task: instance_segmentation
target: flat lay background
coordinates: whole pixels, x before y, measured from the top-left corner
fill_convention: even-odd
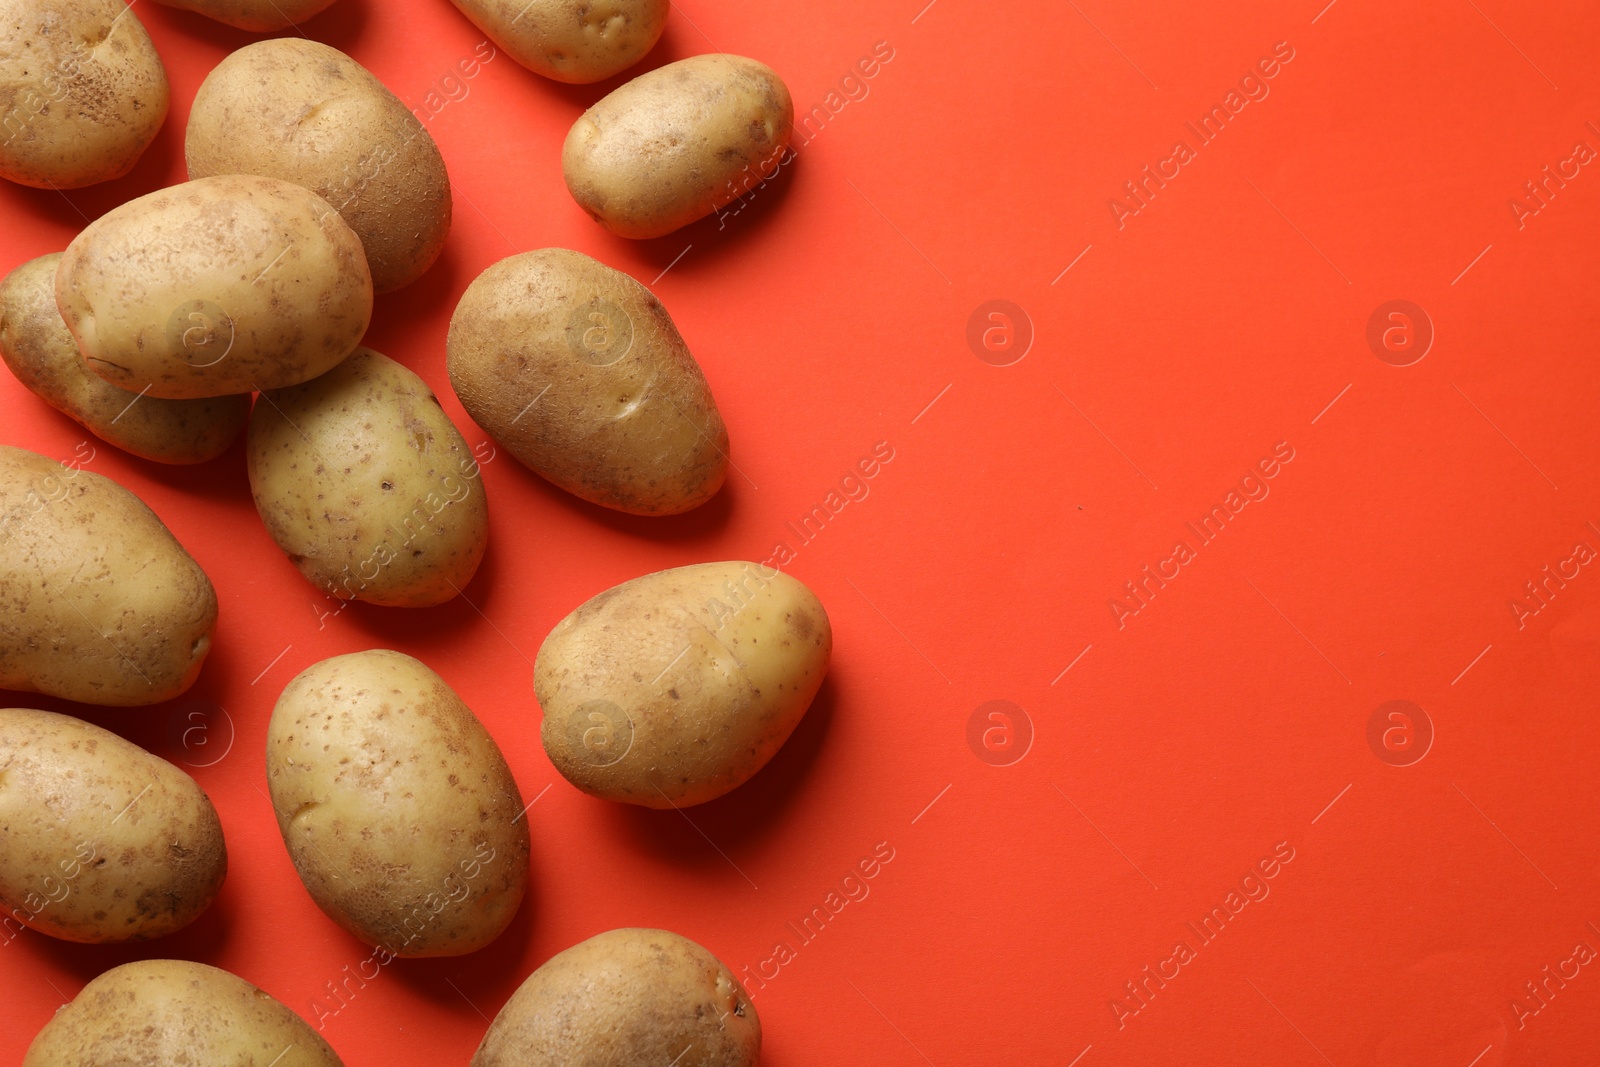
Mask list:
[[[1124,6],[1103,0],[821,0],[791,5],[684,0],[644,68],[710,50],[757,56],[785,77],[803,119],[796,162],[736,210],[647,244],[614,239],[581,214],[561,182],[559,147],[573,119],[617,83],[574,88],[543,81],[502,55],[461,76],[483,36],[445,0],[342,0],[301,29],[357,58],[426,119],[455,185],[455,224],[444,258],[419,284],[379,299],[367,343],[423,375],[482,459],[493,525],[487,562],[459,602],[420,612],[332,604],[301,579],[261,528],[247,489],[242,445],[199,469],[162,469],[100,443],[0,374],[0,439],[117,479],[148,502],[210,574],[223,606],[214,652],[193,692],[168,706],[108,712],[20,694],[4,700],[83,714],[187,768],[215,800],[229,841],[230,876],[212,911],[179,936],[128,948],[69,945],[28,931],[0,950],[0,1062],[14,1063],[54,1010],[106,967],[174,955],[232,969],[314,1021],[350,1066],[465,1063],[494,1015],[526,975],[558,950],[613,926],[665,926],[702,942],[746,979],[765,1028],[764,1065],[1577,1065],[1600,1061],[1600,726],[1600,378],[1595,371],[1600,210],[1600,8],[1577,2],[1314,0]],[[314,661],[373,646],[416,654],[454,686],[498,739],[532,808],[532,897],[498,943],[471,958],[394,962],[365,984],[344,980],[370,953],[317,911],[295,876],[265,798],[264,728],[282,686]],[[671,565],[775,555],[828,606],[837,643],[829,681],[789,744],[745,789],[684,813],[624,809],[579,794],[540,749],[530,661],[552,624],[604,587]],[[467,420],[443,373],[446,324],[470,279],[499,258],[548,245],[580,249],[652,286],[706,371],[732,435],[735,471],[717,500],[687,517],[650,522],[609,513],[553,490]],[[204,74],[252,36],[138,0],[174,87],[166,129],[130,177],[70,194],[0,186],[0,270],[64,246],[89,219],[184,176],[181,135]],[[869,481],[849,477],[876,450],[893,455]],[[859,860],[893,856],[862,880]],[[820,506],[821,532],[795,531]]]

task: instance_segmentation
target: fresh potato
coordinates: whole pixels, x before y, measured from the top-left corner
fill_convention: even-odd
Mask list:
[[[484,271],[466,290],[452,317],[447,342],[447,370],[466,412],[523,463],[558,486],[593,503],[639,515],[678,514],[710,499],[724,483],[728,464],[728,433],[702,373],[661,303],[640,283],[575,251],[546,249],[508,257]]]
[[[423,663],[395,651],[375,650],[323,660],[292,680],[277,702],[267,732],[268,785],[282,836],[298,873],[317,906],[344,929],[391,957],[457,956],[476,951],[493,941],[512,920],[526,892],[530,836],[519,789],[494,739],[452,689]]]
[[[597,935],[556,955],[528,977],[496,1016],[469,1067],[611,1067],[618,1064],[682,1067],[755,1067],[759,1059],[762,1028],[754,1006],[734,974],[705,948],[678,934],[656,929],[618,929]]]
[[[377,293],[398,289],[417,279],[439,256],[451,223],[451,193],[444,162],[433,139],[407,107],[365,68],[335,48],[302,38],[281,38],[255,43],[232,53],[207,76],[196,97],[187,128],[185,147],[190,178],[238,173],[276,178],[306,187],[333,206],[361,239]]]
[[[228,863],[221,826],[211,801],[188,774],[111,732],[67,715],[24,709],[2,709],[0,717],[0,897],[5,914],[0,923],[9,941],[19,924],[67,941],[95,943],[138,941],[167,935],[189,924],[208,908],[223,883]]]
[[[156,0],[163,5],[195,12],[231,26],[253,32],[273,32],[298,27],[299,23],[311,18],[330,6],[335,0]]]
[[[559,82],[583,84],[604,80],[634,65],[653,48],[664,31],[670,0],[455,0],[455,4],[494,44],[530,70]]]
[[[544,714],[540,737],[550,760],[568,781],[593,796],[656,808],[698,804],[728,793],[762,769],[794,730],[823,682],[833,639],[827,614],[813,593],[796,579],[756,563],[734,561],[681,567],[637,578],[595,596],[558,623],[537,653],[533,687]]]
[[[157,397],[191,399],[286,387],[323,374],[354,350],[368,326],[373,298],[371,278],[359,238],[325,201],[298,185],[258,176],[231,175],[200,179],[154,192],[116,208],[86,228],[68,246],[58,266],[55,284],[57,304],[91,371],[115,385]]]
[[[0,688],[40,693],[80,702],[116,706],[150,705],[181,695],[194,682],[210,649],[218,609],[215,591],[204,573],[152,511],[133,494],[112,480],[21,449],[0,446],[0,621]]]
[[[24,1067],[342,1067],[342,1061],[321,1036],[289,1008],[260,989],[224,970],[194,962],[175,960],[143,960],[110,969],[93,980],[38,1033],[24,1057]]]
[[[421,378],[378,352],[362,348],[325,375],[295,387],[264,392],[253,411],[248,438],[248,471],[256,507],[274,540],[307,579],[331,595],[389,606],[428,607],[454,599],[473,577],[485,552],[488,532],[486,495],[469,447]]]
[[[157,134],[167,114],[170,92],[165,69],[143,25],[122,0],[0,0],[0,176],[27,186],[58,189],[77,188],[121,177],[129,172]]]
[[[660,237],[720,209],[775,173],[788,147],[793,129],[793,105],[788,89],[775,72],[757,61],[732,55],[710,54],[688,58],[653,70],[621,86],[586,111],[571,128],[563,147],[562,164],[567,185],[578,204],[609,231],[629,239]]]
[[[158,399],[123,390],[88,372],[55,302],[54,278],[61,255],[56,252],[30,261],[16,268],[0,282],[0,356],[25,387],[105,441],[145,459],[172,464],[193,464],[211,460],[225,451],[245,425],[250,408],[249,395],[190,400]]]

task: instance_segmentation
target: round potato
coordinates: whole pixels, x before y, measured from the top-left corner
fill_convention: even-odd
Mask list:
[[[455,0],[455,5],[502,50],[528,69],[562,83],[584,84],[604,80],[633,66],[655,46],[665,29],[670,0]]]
[[[755,60],[723,53],[691,57],[653,70],[621,86],[586,111],[571,128],[563,147],[562,166],[568,188],[579,205],[609,231],[629,239],[660,237],[720,209],[777,172],[793,133],[793,105],[788,89],[775,72]]]
[[[91,943],[138,941],[167,935],[189,924],[211,904],[226,877],[227,859],[221,825],[211,801],[188,774],[111,732],[67,715],[24,709],[0,709],[0,894],[2,942],[15,937],[18,923],[58,939]]]
[[[593,796],[655,808],[680,807],[712,800],[739,786],[761,769],[794,731],[822,683],[831,653],[832,637],[828,616],[814,594],[798,580],[761,564],[735,561],[694,565],[643,576],[597,595],[562,620],[545,639],[535,659],[534,689],[544,715],[540,736],[551,762],[569,782]]]
[[[228,972],[204,964],[177,960],[144,960],[112,968],[94,979],[38,1033],[25,1055],[22,1067],[128,1067],[150,1065],[225,1067],[343,1067],[337,1054],[300,1016],[262,990]]]
[[[316,904],[342,928],[391,957],[457,956],[476,951],[493,941],[512,920],[526,892],[530,844],[520,791],[496,743],[471,711],[441,678],[417,660],[394,651],[374,650],[324,660],[298,675],[281,694],[267,730],[268,787],[281,833],[297,871]]]
[[[196,464],[222,455],[243,428],[250,409],[249,395],[189,400],[165,400],[123,390],[88,372],[55,302],[54,278],[61,255],[56,253],[37,258],[16,268],[0,282],[0,356],[25,387],[105,441],[145,459],[172,464]]]
[[[179,696],[193,684],[210,649],[218,608],[215,592],[205,574],[145,503],[114,481],[22,449],[0,446],[0,620],[0,688],[45,694],[86,703],[115,706],[149,705]]]
[[[373,299],[371,278],[359,238],[327,203],[303,187],[271,178],[232,175],[199,179],[139,197],[99,218],[70,243],[59,264],[54,285],[58,306],[91,371],[115,385],[157,397],[191,399],[286,387],[323,374],[354,350],[369,324]]]
[[[298,24],[320,13],[331,5],[335,0],[156,0],[163,5],[195,12],[231,26],[253,32],[274,32],[290,28],[298,28]]]
[[[529,976],[497,1015],[471,1062],[471,1067],[610,1067],[615,1064],[670,1065],[677,1067],[756,1067],[761,1047],[761,1025],[752,1001],[733,973],[705,948],[678,934],[656,929],[618,929],[597,935],[556,955]]]
[[[168,112],[170,92],[165,69],[142,23],[123,0],[0,0],[0,176],[24,185],[56,189],[77,188],[121,177],[129,172],[159,131]]]
[[[662,304],[636,280],[571,250],[548,249],[512,256],[488,268],[467,288],[452,317],[447,340],[447,370],[457,395],[472,418],[527,466],[563,489],[593,503],[639,515],[677,514],[699,506],[715,494],[726,478],[729,445],[726,427],[703,375]]]
[[[248,471],[256,507],[274,540],[307,579],[333,596],[389,606],[420,607],[441,604],[457,596],[475,574],[487,547],[488,525],[485,492],[471,450],[421,378],[384,355],[363,347],[327,374],[299,386],[264,392],[254,409],[247,441]]]
[[[190,178],[238,173],[265,176],[304,186],[332,205],[361,239],[376,292],[392,291],[415,281],[438,258],[450,227],[452,206],[448,174],[435,142],[405,105],[365,68],[335,48],[302,38],[282,38],[255,43],[230,54],[202,83],[189,116],[185,148]]]

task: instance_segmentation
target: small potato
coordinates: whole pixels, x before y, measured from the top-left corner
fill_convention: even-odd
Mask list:
[[[26,388],[106,442],[146,459],[175,465],[205,462],[223,453],[244,427],[250,408],[250,396],[242,395],[194,400],[165,400],[123,390],[89,373],[55,302],[54,278],[61,255],[55,252],[18,266],[0,282],[0,356]]]
[[[511,256],[488,268],[467,288],[452,317],[447,342],[447,370],[466,412],[523,463],[558,486],[592,503],[639,515],[679,514],[708,501],[724,483],[728,465],[728,433],[702,373],[661,303],[636,280],[571,250],[548,249]]]
[[[24,709],[2,709],[0,717],[0,901],[7,915],[0,922],[4,942],[16,935],[15,923],[67,941],[94,943],[138,941],[167,935],[189,924],[210,906],[226,876],[227,856],[220,822],[208,797],[188,774],[111,732],[67,715]]]
[[[797,726],[824,679],[833,638],[827,614],[813,593],[798,580],[754,562],[719,562],[675,568],[625,582],[589,600],[556,625],[537,653],[533,687],[544,714],[540,739],[555,768],[576,787],[597,797],[655,808],[680,807],[712,800],[743,784],[769,761]]]
[[[114,481],[21,449],[0,446],[0,621],[0,688],[39,693],[87,703],[115,706],[149,705],[179,696],[193,684],[210,649],[218,608],[215,592],[205,574],[145,503]]]
[[[187,127],[185,150],[190,178],[238,173],[275,178],[306,187],[333,206],[361,239],[377,293],[392,291],[415,281],[438,258],[450,227],[452,206],[448,174],[435,142],[408,108],[365,68],[335,48],[299,37],[258,42],[232,53],[207,76],[196,96]]]
[[[199,179],[139,197],[99,218],[70,243],[58,265],[55,286],[57,304],[91,371],[118,387],[159,397],[187,400],[296,385],[325,372],[356,348],[370,321],[373,297],[372,281],[359,238],[325,201],[298,185],[263,177],[234,175]]]
[[[610,1067],[614,1065],[675,1065],[679,1067],[756,1067],[761,1047],[761,1024],[752,1001],[733,973],[705,948],[678,934],[656,929],[618,929],[597,935],[554,956],[527,978],[494,1019],[469,1067]]]
[[[562,83],[583,84],[604,80],[634,65],[656,45],[665,27],[670,0],[455,0],[455,4],[492,42],[528,69]]]
[[[660,237],[719,210],[777,171],[793,132],[793,105],[788,89],[775,72],[757,61],[733,55],[710,54],[688,58],[653,70],[621,86],[586,111],[571,128],[563,147],[562,166],[568,188],[579,205],[609,231],[629,239]]]
[[[276,1067],[343,1067],[340,1058],[315,1030],[289,1008],[260,989],[226,971],[203,964],[177,960],[142,960],[110,969],[88,983],[71,1003],[58,1011],[33,1040],[22,1062],[22,1067]]]
[[[121,177],[129,172],[160,130],[168,111],[170,92],[165,69],[142,23],[123,0],[0,0],[0,176],[30,187],[62,189],[77,188]]]
[[[418,660],[394,651],[376,650],[326,659],[298,675],[281,694],[266,733],[268,786],[281,833],[297,871],[316,904],[343,929],[392,957],[458,956],[475,951],[492,942],[512,920],[526,892],[530,843],[520,791],[496,743],[471,711],[442,679]]]
[[[418,607],[437,605],[456,597],[472,578],[485,554],[488,532],[486,496],[472,452],[423,380],[400,364],[363,347],[327,374],[297,386],[263,393],[253,412],[247,444],[249,478],[257,509],[274,540],[307,579],[333,596],[389,606]]]
[[[331,5],[335,0],[156,0],[163,5],[192,11],[237,28],[253,32],[274,32],[291,28],[298,28],[298,24],[320,13]]]

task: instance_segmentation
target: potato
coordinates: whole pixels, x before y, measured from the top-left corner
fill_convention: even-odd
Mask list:
[[[69,244],[57,268],[56,301],[91,371],[121,388],[178,400],[293,386],[327,371],[355,349],[368,325],[373,297],[371,278],[359,238],[326,202],[300,186],[264,177],[236,175],[199,179],[136,198],[98,219]]]
[[[670,0],[452,0],[459,9],[502,50],[528,69],[559,82],[583,84],[604,80],[634,65],[656,45],[665,27]]]
[[[200,1067],[343,1067],[338,1055],[301,1017],[260,989],[226,971],[199,963],[176,960],[143,960],[112,968],[94,979],[38,1033],[24,1057],[23,1067]]]
[[[332,596],[390,606],[419,607],[441,604],[457,596],[472,578],[485,554],[488,532],[486,496],[471,451],[426,384],[414,373],[379,353],[363,348],[326,374],[302,385],[262,393],[252,415],[247,446],[249,478],[257,509],[274,540],[306,578]]]
[[[512,920],[525,894],[529,859],[529,832],[519,789],[495,741],[452,689],[423,663],[395,651],[375,650],[323,660],[290,681],[274,709],[267,733],[268,785],[281,833],[296,869],[314,901],[335,923],[389,957],[457,956],[476,951],[493,941]]]
[[[160,130],[168,111],[170,92],[165,69],[142,23],[122,0],[0,0],[0,176],[30,187],[62,189],[77,188],[121,177],[129,172]]]
[[[335,0],[156,0],[163,5],[195,12],[231,26],[253,32],[273,32],[297,27],[299,23],[311,18],[330,6]]]
[[[61,255],[56,252],[30,261],[16,268],[0,282],[0,356],[25,387],[105,441],[145,459],[172,464],[198,464],[222,455],[243,428],[250,409],[249,395],[190,400],[165,400],[123,390],[88,372],[55,302],[54,278]]]
[[[361,239],[377,293],[398,289],[417,279],[439,256],[451,223],[452,204],[448,174],[435,142],[408,108],[365,68],[335,48],[302,38],[282,38],[255,43],[232,53],[207,76],[196,97],[187,128],[185,148],[190,178],[238,173],[270,177],[304,186],[331,204]]]
[[[472,418],[523,463],[558,486],[592,503],[639,515],[678,514],[710,499],[726,480],[728,433],[702,373],[661,303],[640,283],[575,251],[546,249],[508,257],[484,271],[465,291],[453,315],[447,339],[447,370],[457,395]]]
[[[822,683],[832,649],[831,626],[822,605],[805,585],[771,567],[736,561],[683,566],[637,578],[597,595],[555,625],[535,657],[534,689],[544,714],[540,738],[553,765],[569,782],[593,796],[655,808],[699,804],[729,792],[760,771],[795,729]]]
[[[757,61],[733,55],[711,54],[692,57],[658,68],[628,82],[588,109],[574,124],[563,146],[562,163],[567,186],[580,206],[607,229],[623,237],[639,239],[659,237],[715,212],[776,172],[793,136],[793,105],[788,89],[775,72]]]
[[[210,648],[218,610],[215,591],[204,573],[152,511],[133,494],[112,480],[21,449],[0,446],[0,620],[0,688],[44,694],[87,703],[116,706],[150,705],[181,695],[194,681]]]
[[[18,924],[63,940],[92,943],[139,941],[170,934],[194,921],[211,903],[224,881],[228,862],[221,825],[211,801],[189,775],[113,733],[65,714],[15,708],[0,710],[0,892],[4,942],[17,935]]]
[[[702,946],[678,934],[656,929],[618,929],[597,935],[556,955],[528,977],[496,1016],[469,1067],[610,1067],[618,1064],[684,1067],[755,1067],[759,1059],[762,1027],[752,1001],[731,971]]]

